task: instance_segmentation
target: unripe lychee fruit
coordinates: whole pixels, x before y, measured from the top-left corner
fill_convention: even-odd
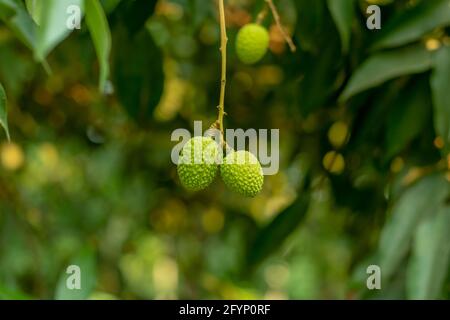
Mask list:
[[[251,23],[246,25],[240,29],[237,36],[236,43],[236,51],[239,58],[243,63],[248,64],[253,64],[257,62],[263,58],[267,51],[269,46],[269,33],[265,28],[258,24]]]
[[[212,138],[199,136],[191,139],[186,143],[182,149],[177,169],[181,184],[187,189],[191,191],[198,191],[204,189],[210,185],[215,178],[218,170],[218,165],[221,154],[219,146]]]
[[[249,152],[241,150],[242,151],[234,151],[230,153],[225,157],[222,165],[221,166],[221,176],[226,186],[232,190],[244,196],[250,197],[254,197],[262,190],[264,179],[262,168],[257,158]]]

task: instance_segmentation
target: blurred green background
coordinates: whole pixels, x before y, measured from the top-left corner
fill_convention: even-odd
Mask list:
[[[249,67],[239,62],[234,51],[234,39],[240,27],[253,20],[264,6],[264,0],[226,0],[229,43],[226,128],[280,128],[280,173],[266,177],[263,192],[252,200],[231,194],[219,180],[205,191],[194,194],[182,190],[169,154],[176,143],[170,140],[171,131],[180,127],[192,130],[194,120],[202,120],[205,125],[215,122],[219,93],[220,63],[217,1],[193,0],[72,0],[0,0],[0,83],[4,88],[8,103],[0,102],[0,123],[6,127],[6,109],[11,143],[3,135],[0,147],[0,298],[59,299],[418,299],[450,298],[449,258],[450,254],[450,99],[450,0],[358,0],[275,0],[283,22],[299,48],[296,53],[290,53],[270,15],[264,22],[271,35],[270,53],[259,64]],[[71,3],[85,8],[81,28],[70,33],[65,25]],[[65,289],[66,269],[71,263],[81,266],[82,290]],[[373,263],[382,267],[382,290],[368,290],[366,268]],[[382,30],[368,30],[366,7],[375,3],[381,6]]]

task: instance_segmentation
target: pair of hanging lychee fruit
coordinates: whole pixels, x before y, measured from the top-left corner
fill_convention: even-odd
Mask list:
[[[248,197],[254,197],[262,190],[264,179],[262,168],[258,160],[252,153],[243,150],[239,151],[231,151],[224,158],[221,150],[221,146],[211,137],[198,136],[191,139],[183,146],[178,164],[178,174],[182,185],[187,189],[193,191],[199,191],[208,187],[215,179],[219,170],[222,179],[226,186],[233,191],[241,195]]]

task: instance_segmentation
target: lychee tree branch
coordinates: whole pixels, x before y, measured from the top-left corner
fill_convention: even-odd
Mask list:
[[[225,113],[224,103],[225,101],[226,77],[227,61],[227,44],[228,40],[226,30],[226,20],[225,15],[224,0],[219,0],[220,29],[221,35],[221,45],[220,47],[222,64],[221,62],[221,81],[220,100],[218,108],[219,110],[217,124],[223,138],[224,129],[223,120]]]
[[[270,9],[274,18],[275,21],[283,37],[287,43],[291,51],[291,52],[295,52],[297,49],[291,38],[286,31],[281,22],[281,19],[277,9],[273,1],[274,0],[265,0],[267,5]]]

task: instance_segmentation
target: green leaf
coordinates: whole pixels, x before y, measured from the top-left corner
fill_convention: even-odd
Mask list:
[[[400,46],[417,40],[425,34],[440,26],[445,26],[450,24],[450,0],[421,1],[418,5],[411,9],[401,13],[390,21],[386,26],[382,28],[379,39],[375,43],[373,47],[376,49]]]
[[[105,12],[109,14],[110,13],[115,10],[118,5],[120,4],[121,0],[101,0],[102,7],[104,8]]]
[[[0,14],[0,19],[2,19],[7,26],[12,30],[16,37],[30,49],[34,50],[35,45],[36,25],[28,13],[21,1],[7,1],[3,3],[14,3],[14,8],[15,14],[11,16],[4,16]]]
[[[26,0],[25,2],[27,10],[33,19],[36,23],[36,24],[40,25],[40,23],[42,15],[42,4],[43,4],[42,0]]]
[[[18,54],[16,46],[2,46],[0,53],[0,77],[3,81],[3,86],[7,88],[9,96],[19,97],[22,94],[23,90],[26,85],[34,75],[35,68],[35,64],[33,60],[29,58],[29,54]]]
[[[408,299],[436,299],[440,298],[446,277],[449,271],[450,251],[450,215],[450,207],[447,206],[440,209],[435,216],[429,218],[422,222],[418,228],[415,237],[412,257],[408,265],[408,269],[406,286]]]
[[[431,67],[432,63],[431,53],[422,45],[417,45],[409,47],[385,52],[377,53],[368,58],[363,64],[356,69],[340,98],[341,101],[346,100],[358,93],[377,86],[389,80],[400,76],[425,72]]]
[[[15,14],[17,9],[16,5],[13,0],[0,0],[0,19],[4,19],[9,18]]]
[[[259,232],[254,243],[249,249],[247,259],[249,265],[253,266],[261,262],[281,246],[287,238],[299,225],[306,215],[309,206],[310,198],[309,193],[304,193],[291,205],[275,217],[274,220],[261,230]]]
[[[297,30],[297,36],[299,40],[298,42],[300,46],[304,51],[317,52],[322,48],[321,43],[324,38],[324,30],[328,28],[326,11],[327,9],[325,0],[317,0],[313,1],[309,0],[296,0],[294,2],[296,6],[298,15]],[[329,28],[327,31],[329,37]]]
[[[382,231],[379,246],[380,265],[383,277],[387,279],[392,276],[410,248],[412,239],[418,225],[423,218],[431,215],[444,203],[449,191],[449,185],[447,180],[441,175],[436,174],[424,178],[405,191],[392,208],[391,212],[391,216]]]
[[[1,284],[0,285],[0,300],[30,300],[33,298],[21,292],[16,290],[13,290]]]
[[[446,150],[450,150],[450,100],[448,96],[449,92],[450,76],[450,47],[442,47],[442,48],[433,55],[434,67],[431,78],[432,95],[434,108],[434,121],[437,134],[443,138],[446,144]]]
[[[327,45],[320,53],[307,53],[301,57],[301,62],[298,68],[303,77],[300,81],[298,88],[298,92],[299,106],[303,115],[307,115],[313,111],[324,106],[333,94],[338,88],[336,85],[336,79],[339,79],[339,67],[341,62],[336,54],[340,49],[340,42],[336,32],[336,36],[329,40]]]
[[[157,0],[135,0],[133,1],[122,1],[117,9],[120,13],[122,20],[125,24],[129,33],[131,34],[135,34],[141,31],[144,27],[147,21],[153,14],[156,6]]]
[[[341,40],[343,52],[348,52],[350,42],[352,25],[355,15],[354,0],[327,0],[328,7],[335,23],[339,32]]]
[[[113,73],[114,84],[119,100],[131,117],[140,122],[144,122],[153,116],[153,112],[160,100],[164,86],[163,58],[160,51],[149,32],[145,28],[137,34],[130,36],[123,28],[115,32],[113,59],[114,68]]]
[[[41,9],[42,10],[41,23],[37,31],[36,45],[35,50],[35,57],[38,61],[42,62],[49,53],[63,40],[73,31],[67,25],[72,14],[66,10],[71,6],[77,6],[80,8],[80,12],[83,12],[83,0],[42,0]]]
[[[64,269],[59,279],[56,290],[55,299],[60,300],[83,300],[89,297],[95,287],[96,281],[96,264],[94,252],[89,248],[86,247],[80,252],[78,256],[73,259]],[[67,267],[73,265],[80,267],[80,277],[81,289],[69,289],[67,286],[67,280],[72,274],[66,273]]]
[[[106,87],[106,83],[109,77],[110,68],[109,67],[109,60],[111,48],[111,34],[107,19],[99,0],[85,0],[86,16],[86,22],[92,37],[97,54],[100,66],[100,77],[99,86],[101,92],[105,92]]]
[[[0,83],[0,126],[2,126],[7,136],[7,139],[10,140],[10,139],[7,116],[7,103],[6,94],[2,85]]]
[[[408,86],[406,90],[402,91],[394,102],[388,116],[386,137],[387,145],[387,150],[386,159],[390,159],[401,151],[416,137],[421,133],[427,122],[431,110],[429,89],[428,85],[428,81],[418,81],[418,83],[412,86]]]

